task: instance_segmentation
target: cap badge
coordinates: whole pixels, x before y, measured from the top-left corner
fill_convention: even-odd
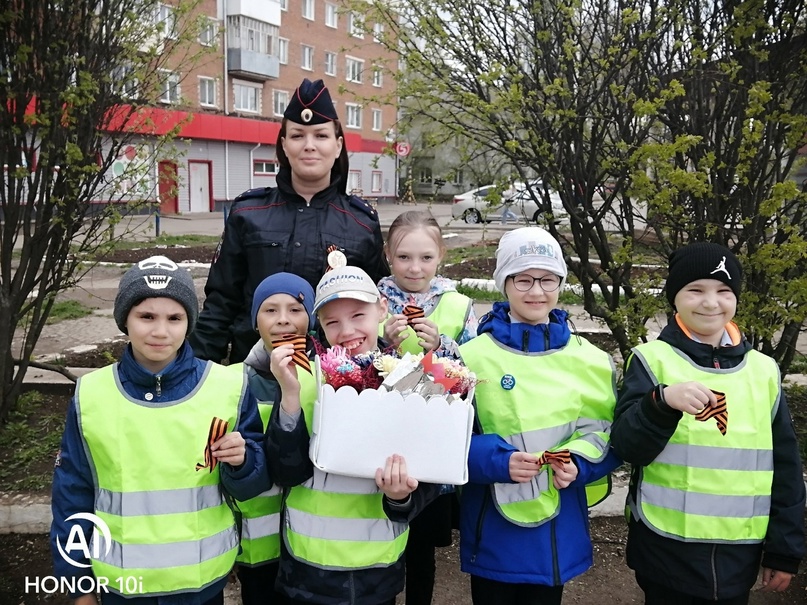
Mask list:
[[[302,121],[307,124],[308,123],[312,120],[313,116],[313,114],[312,110],[308,108],[305,108],[301,111],[300,116]]]

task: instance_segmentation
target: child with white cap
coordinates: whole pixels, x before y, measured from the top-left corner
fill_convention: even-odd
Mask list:
[[[119,362],[80,377],[68,409],[66,426],[54,472],[51,538],[55,575],[74,580],[79,592],[71,595],[78,605],[94,605],[98,589],[105,605],[141,604],[214,605],[223,603],[223,590],[239,549],[237,529],[230,503],[231,497],[247,500],[268,488],[261,422],[244,374],[196,359],[186,339],[197,321],[198,304],[193,282],[188,272],[164,256],[155,256],[142,261],[123,274],[113,308],[117,325],[131,340]],[[95,548],[86,548],[94,534]]]
[[[495,302],[491,311],[480,320],[477,337],[458,347],[465,363],[480,378],[475,395],[477,422],[469,454],[469,483],[461,489],[460,552],[462,570],[471,574],[471,592],[474,605],[560,604],[564,583],[587,570],[593,564],[592,547],[588,530],[586,484],[607,476],[620,462],[609,449],[609,433],[616,399],[614,363],[609,355],[570,331],[567,312],[554,308],[568,273],[560,245],[548,232],[535,226],[513,230],[502,237],[497,250],[494,280],[499,291],[506,295],[508,302]]]
[[[733,320],[741,293],[742,268],[736,256],[725,246],[710,242],[694,242],[674,251],[670,256],[665,296],[676,313],[656,340],[636,346],[628,359],[615,415],[612,438],[614,450],[633,466],[628,497],[628,526],[627,560],[649,605],[747,604],[761,566],[762,591],[785,591],[805,554],[804,525],[805,490],[798,444],[775,360],[753,349]]]
[[[419,483],[407,474],[405,458],[396,454],[388,458],[384,469],[378,469],[375,480],[355,478],[323,472],[315,468],[307,456],[318,386],[310,374],[295,364],[293,347],[286,345],[273,348],[271,355],[271,370],[280,385],[281,397],[278,413],[271,416],[266,438],[267,459],[273,479],[288,489],[284,504],[278,587],[295,603],[360,603],[368,605],[393,605],[404,584],[404,553],[408,532],[408,523],[439,491],[439,486]],[[380,294],[374,282],[361,268],[346,266],[327,272],[318,283],[313,309],[329,344],[343,346],[353,356],[386,348],[377,335],[387,315],[387,302]]]

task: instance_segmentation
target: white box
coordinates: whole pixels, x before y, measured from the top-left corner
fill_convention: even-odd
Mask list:
[[[366,389],[359,393],[349,386],[334,390],[331,385],[323,384],[315,406],[309,454],[314,465],[322,471],[364,478],[375,478],[376,468],[384,468],[386,458],[395,453],[405,457],[409,476],[428,483],[461,485],[468,481],[467,462],[474,416],[472,404],[473,388],[464,400],[447,401],[444,396],[430,397],[427,402],[420,394],[409,394],[404,398],[398,391],[387,391],[384,386],[379,389]],[[316,362],[316,375],[320,377],[319,358]]]

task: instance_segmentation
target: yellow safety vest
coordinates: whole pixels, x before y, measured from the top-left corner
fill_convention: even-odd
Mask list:
[[[294,558],[318,567],[343,571],[393,565],[402,555],[408,538],[408,524],[390,521],[383,509],[383,494],[372,479],[355,478],[323,472],[315,467],[313,476],[304,483],[289,490],[286,498],[283,531],[283,538],[289,552]],[[309,435],[313,425],[315,396],[304,397],[301,392],[301,400]]]
[[[208,361],[203,378],[195,391],[185,399],[156,406],[129,397],[121,387],[117,363],[81,377],[77,386],[77,408],[79,424],[95,483],[95,514],[109,526],[112,543],[108,551],[101,545],[99,557],[92,560],[93,574],[109,579],[109,589],[118,592],[121,587],[114,579],[130,577],[143,578],[134,586],[122,581],[123,594],[161,594],[197,591],[226,576],[232,568],[238,549],[238,537],[233,514],[225,501],[220,481],[218,464],[211,470],[208,446],[212,420],[216,418],[226,421],[228,433],[236,428],[240,415],[240,402],[247,386],[245,376]]]
[[[629,500],[629,509],[651,529],[661,535],[683,541],[746,543],[759,543],[764,539],[768,525],[773,472],[772,423],[779,401],[780,373],[774,360],[756,351],[749,351],[742,363],[734,368],[707,368],[699,366],[681,351],[659,340],[634,348],[634,362],[642,363],[654,383],[672,384],[696,380],[711,389],[725,393],[728,416],[726,436],[717,429],[715,420],[699,421],[692,415],[684,414],[667,445],[651,464],[640,469],[636,501]]]
[[[473,302],[470,298],[455,291],[442,293],[437,302],[425,316],[437,325],[439,332],[455,340],[461,335],[468,317],[472,308]],[[410,335],[401,342],[400,349],[402,354],[408,352],[415,354],[424,352],[423,348],[418,345],[418,338],[411,326],[407,326],[406,332]],[[379,336],[384,337],[384,322],[379,327]]]
[[[475,397],[478,420],[484,433],[496,433],[518,450],[539,455],[545,452],[565,449],[592,462],[602,461],[608,453],[611,427],[616,400],[614,361],[609,355],[578,336],[573,336],[565,347],[543,352],[522,352],[503,345],[485,333],[459,347],[464,362],[483,380],[476,387]],[[492,486],[494,503],[501,514],[514,524],[529,527],[541,525],[559,514],[560,494],[553,484],[551,467],[547,465],[532,481],[525,483],[497,483]],[[610,482],[597,481],[597,501],[603,488],[607,492]]]

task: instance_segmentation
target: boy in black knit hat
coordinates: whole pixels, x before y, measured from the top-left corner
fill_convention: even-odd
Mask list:
[[[119,362],[82,376],[70,405],[53,481],[51,541],[55,574],[78,591],[72,595],[77,605],[95,605],[98,592],[104,604],[221,605],[224,587],[239,549],[239,538],[229,496],[245,501],[270,488],[263,450],[261,421],[245,375],[195,358],[186,338],[196,323],[198,304],[192,277],[167,257],[157,256],[143,260],[128,271],[121,280],[114,308],[115,323],[131,340]]]
[[[752,348],[733,321],[740,293],[742,269],[735,255],[722,245],[693,242],[670,255],[666,294],[676,313],[656,341],[637,346],[628,360],[611,434],[611,443],[618,454],[633,465],[628,499],[629,519],[627,558],[649,605],[684,605],[706,603],[745,605],[762,564],[761,584],[764,591],[786,590],[804,554],[804,525],[805,491],[798,445],[775,361]]]

